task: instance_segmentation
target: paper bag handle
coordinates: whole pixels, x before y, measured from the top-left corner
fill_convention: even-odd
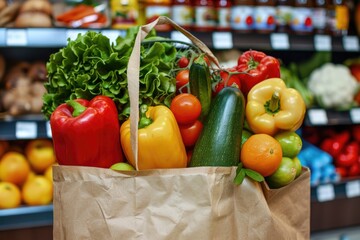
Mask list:
[[[203,52],[204,52],[211,61],[219,67],[219,63],[217,59],[206,45],[197,38],[170,19],[164,16],[161,16],[154,21],[146,25],[140,26],[139,30],[136,37],[132,52],[130,56],[127,68],[128,83],[128,87],[130,102],[130,138],[133,155],[135,160],[136,170],[138,170],[138,132],[139,110],[139,82],[140,60],[140,51],[141,43],[151,30],[157,25],[165,24],[169,24],[190,39],[193,43],[196,46]]]

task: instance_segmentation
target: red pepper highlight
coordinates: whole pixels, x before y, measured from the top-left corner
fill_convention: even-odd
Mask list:
[[[55,152],[57,160],[60,165],[90,166],[97,167],[108,168],[115,163],[123,161],[123,156],[121,148],[119,131],[120,127],[117,108],[113,100],[105,96],[97,96],[90,101],[82,99],[71,100],[67,103],[62,104],[55,109],[51,116],[50,121]]]
[[[280,62],[275,57],[269,56],[262,52],[251,50],[249,50],[240,55],[238,59],[238,64],[236,68],[238,72],[242,72],[243,73],[238,75],[241,81],[241,89],[242,93],[246,96],[253,86],[260,82],[269,78],[280,78]]]
[[[345,167],[349,167],[356,163],[357,165],[358,163],[357,162],[359,154],[359,145],[357,142],[353,141],[349,143],[348,143],[337,157],[335,160],[336,165],[339,166]]]

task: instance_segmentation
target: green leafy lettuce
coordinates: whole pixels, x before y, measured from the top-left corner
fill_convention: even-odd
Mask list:
[[[120,121],[127,119],[129,115],[129,97],[127,87],[127,66],[138,28],[133,28],[128,30],[124,37],[119,36],[114,43],[110,43],[109,39],[100,33],[89,31],[85,34],[79,34],[75,40],[68,40],[68,45],[51,55],[49,60],[46,65],[48,73],[48,81],[45,85],[47,92],[43,98],[44,102],[42,111],[48,119],[56,107],[70,99],[82,98],[90,100],[97,95],[105,95],[113,99],[118,108]],[[172,98],[174,97],[176,89],[176,83],[173,71],[175,67],[177,54],[177,50],[173,44],[165,41],[161,41],[162,38],[156,36],[154,31],[148,35],[147,40],[155,39],[152,44],[143,44],[141,48],[140,79],[140,92],[139,99],[141,104],[155,105],[162,104],[169,106]]]

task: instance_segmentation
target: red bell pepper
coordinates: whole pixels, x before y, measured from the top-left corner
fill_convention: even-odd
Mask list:
[[[242,72],[239,76],[241,80],[241,87],[242,93],[246,96],[253,86],[260,82],[269,78],[280,78],[280,62],[275,58],[271,56],[267,56],[265,53],[253,50],[249,50],[240,55],[238,59],[237,71]]]
[[[352,130],[352,135],[355,140],[360,144],[360,125],[353,125]]]
[[[357,164],[359,153],[359,145],[357,142],[353,141],[349,143],[348,143],[341,152],[335,159],[335,164],[338,166],[349,167],[356,163]]]
[[[344,131],[340,133],[335,135],[330,138],[325,138],[327,139],[323,140],[320,146],[320,148],[328,153],[334,158],[336,158],[343,150],[343,149],[350,138],[350,134],[348,131]]]
[[[123,157],[121,148],[120,139],[118,112],[114,102],[109,97],[103,96],[97,96],[90,101],[82,99],[71,100],[57,107],[50,117],[50,121],[54,148],[57,160],[60,165],[94,166],[95,167],[109,168],[112,164],[123,161]]]

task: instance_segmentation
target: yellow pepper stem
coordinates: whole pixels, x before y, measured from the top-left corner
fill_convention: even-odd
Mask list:
[[[280,109],[280,95],[278,91],[275,91],[272,96],[270,100],[267,101],[264,106],[267,112],[271,114],[273,114],[277,113]]]
[[[140,117],[138,127],[139,129],[144,128],[152,123],[152,119],[147,117],[146,115],[148,108],[148,106],[144,104],[140,106]]]

